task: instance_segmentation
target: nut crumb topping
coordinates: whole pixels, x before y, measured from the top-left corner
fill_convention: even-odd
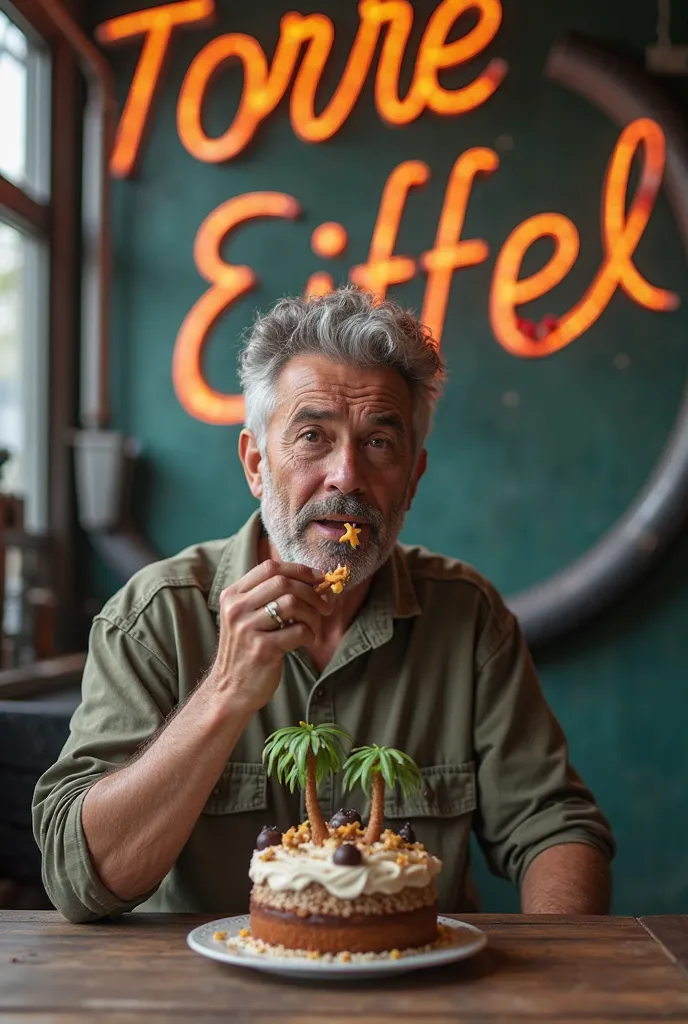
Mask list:
[[[384,831],[382,839],[384,851],[404,849],[406,845],[402,837],[388,829]]]
[[[339,837],[343,840],[355,839],[359,836],[363,834],[363,831],[358,823],[353,823],[340,826],[335,830],[335,835]]]
[[[311,837],[310,831],[305,822],[297,827],[290,827],[284,834],[282,838],[282,845],[288,849],[294,849],[310,841]]]

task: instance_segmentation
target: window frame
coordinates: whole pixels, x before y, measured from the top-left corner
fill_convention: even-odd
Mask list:
[[[36,515],[27,518],[27,527],[48,534],[53,555],[54,590],[56,595],[56,654],[72,651],[83,645],[85,625],[78,609],[76,564],[78,543],[78,528],[72,482],[71,435],[78,416],[76,397],[79,351],[79,292],[81,157],[81,128],[84,97],[82,80],[74,53],[36,0],[0,0],[0,6],[33,43],[49,54],[50,103],[37,115],[49,121],[44,130],[45,146],[34,153],[27,152],[27,160],[44,161],[44,175],[38,173],[35,189],[23,189],[0,173],[0,217],[36,242],[26,250],[37,263],[35,272],[45,275],[47,302],[30,304],[34,322],[27,327],[43,335],[46,343],[34,345],[33,352],[45,370],[39,376],[30,365],[27,384],[35,389],[25,396],[34,408],[34,426],[46,440],[37,449],[39,456],[27,469],[28,485],[36,490]],[[73,16],[83,23],[83,0],[61,0]],[[28,98],[27,117],[31,117],[32,96]]]
[[[26,186],[19,185],[0,173],[0,219],[22,235],[24,251],[23,282],[23,326],[25,337],[21,390],[24,413],[24,462],[27,499],[25,503],[25,526],[30,531],[44,535],[49,529],[48,495],[49,491],[49,444],[48,421],[49,335],[51,207],[52,91],[52,55],[47,44],[33,26],[9,0],[0,0],[0,10],[17,26],[27,39],[28,47],[25,64],[27,70],[26,135]],[[32,301],[37,295],[45,301]]]

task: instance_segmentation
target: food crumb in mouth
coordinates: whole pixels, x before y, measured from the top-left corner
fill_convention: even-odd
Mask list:
[[[348,542],[353,549],[360,545],[359,536],[361,532],[361,528],[356,526],[356,523],[350,523],[348,522],[343,524],[346,532],[339,538],[339,544]]]

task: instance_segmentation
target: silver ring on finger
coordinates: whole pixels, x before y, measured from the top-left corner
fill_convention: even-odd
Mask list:
[[[277,623],[278,628],[282,629],[285,628],[286,624],[280,616],[278,610],[277,601],[272,601],[262,607],[269,617]]]

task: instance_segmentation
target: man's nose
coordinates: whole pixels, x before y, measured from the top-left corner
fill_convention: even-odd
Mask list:
[[[328,491],[338,491],[343,494],[362,494],[366,488],[365,482],[362,471],[360,452],[355,444],[343,444],[337,446],[332,452],[328,464],[326,476],[324,483]]]

